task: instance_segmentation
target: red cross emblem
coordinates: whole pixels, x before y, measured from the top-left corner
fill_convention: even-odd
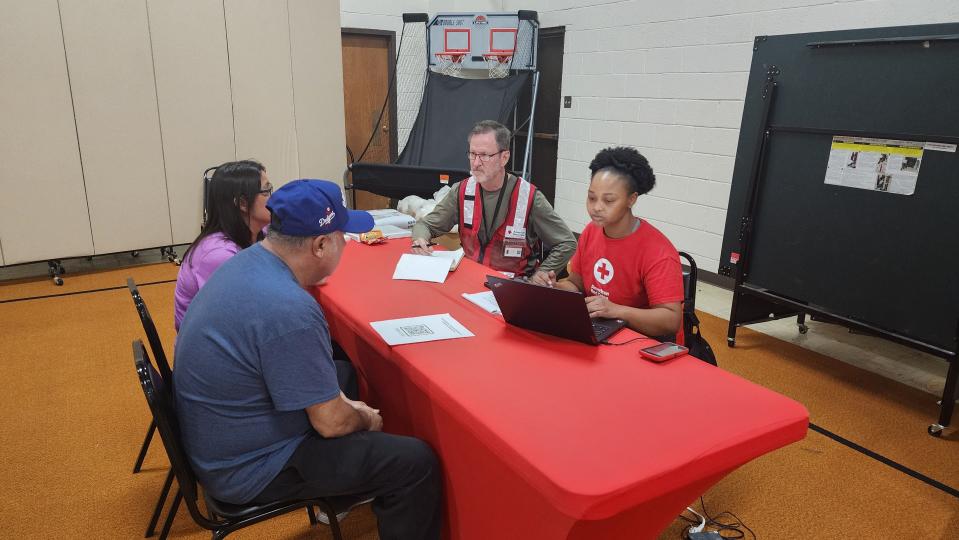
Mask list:
[[[593,271],[594,273],[594,277],[599,284],[606,285],[611,281],[615,272],[612,264],[606,258],[600,258],[594,265]]]

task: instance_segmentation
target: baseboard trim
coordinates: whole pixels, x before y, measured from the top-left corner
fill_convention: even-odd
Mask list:
[[[703,282],[731,291],[735,288],[735,280],[728,276],[722,276],[713,272],[700,269],[698,271],[698,279]]]

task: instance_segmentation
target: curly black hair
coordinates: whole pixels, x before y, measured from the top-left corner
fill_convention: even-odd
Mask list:
[[[642,195],[648,193],[655,185],[655,176],[647,159],[635,149],[630,147],[609,147],[600,151],[591,162],[589,166],[592,175],[604,170],[610,170],[616,172],[629,182],[629,191]]]

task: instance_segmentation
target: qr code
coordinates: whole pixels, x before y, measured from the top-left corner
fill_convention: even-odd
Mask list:
[[[403,326],[399,328],[399,331],[406,336],[411,337],[427,335],[430,335],[434,333],[427,325],[413,325],[409,326]]]

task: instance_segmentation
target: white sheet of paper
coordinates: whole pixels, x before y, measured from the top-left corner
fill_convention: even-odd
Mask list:
[[[458,265],[464,256],[464,252],[462,248],[452,251],[442,251],[436,250],[432,252],[433,257],[437,257],[446,258],[451,260],[451,271],[456,269]]]
[[[459,338],[474,337],[472,333],[452,317],[449,313],[391,320],[371,322],[371,326],[390,346],[397,345]]]
[[[478,293],[461,293],[464,298],[482,308],[486,311],[492,314],[502,314],[491,290]]]
[[[402,255],[398,263],[394,272],[393,279],[398,280],[415,280],[442,283],[444,282],[451,268],[452,260],[447,258],[411,254],[407,253]]]

